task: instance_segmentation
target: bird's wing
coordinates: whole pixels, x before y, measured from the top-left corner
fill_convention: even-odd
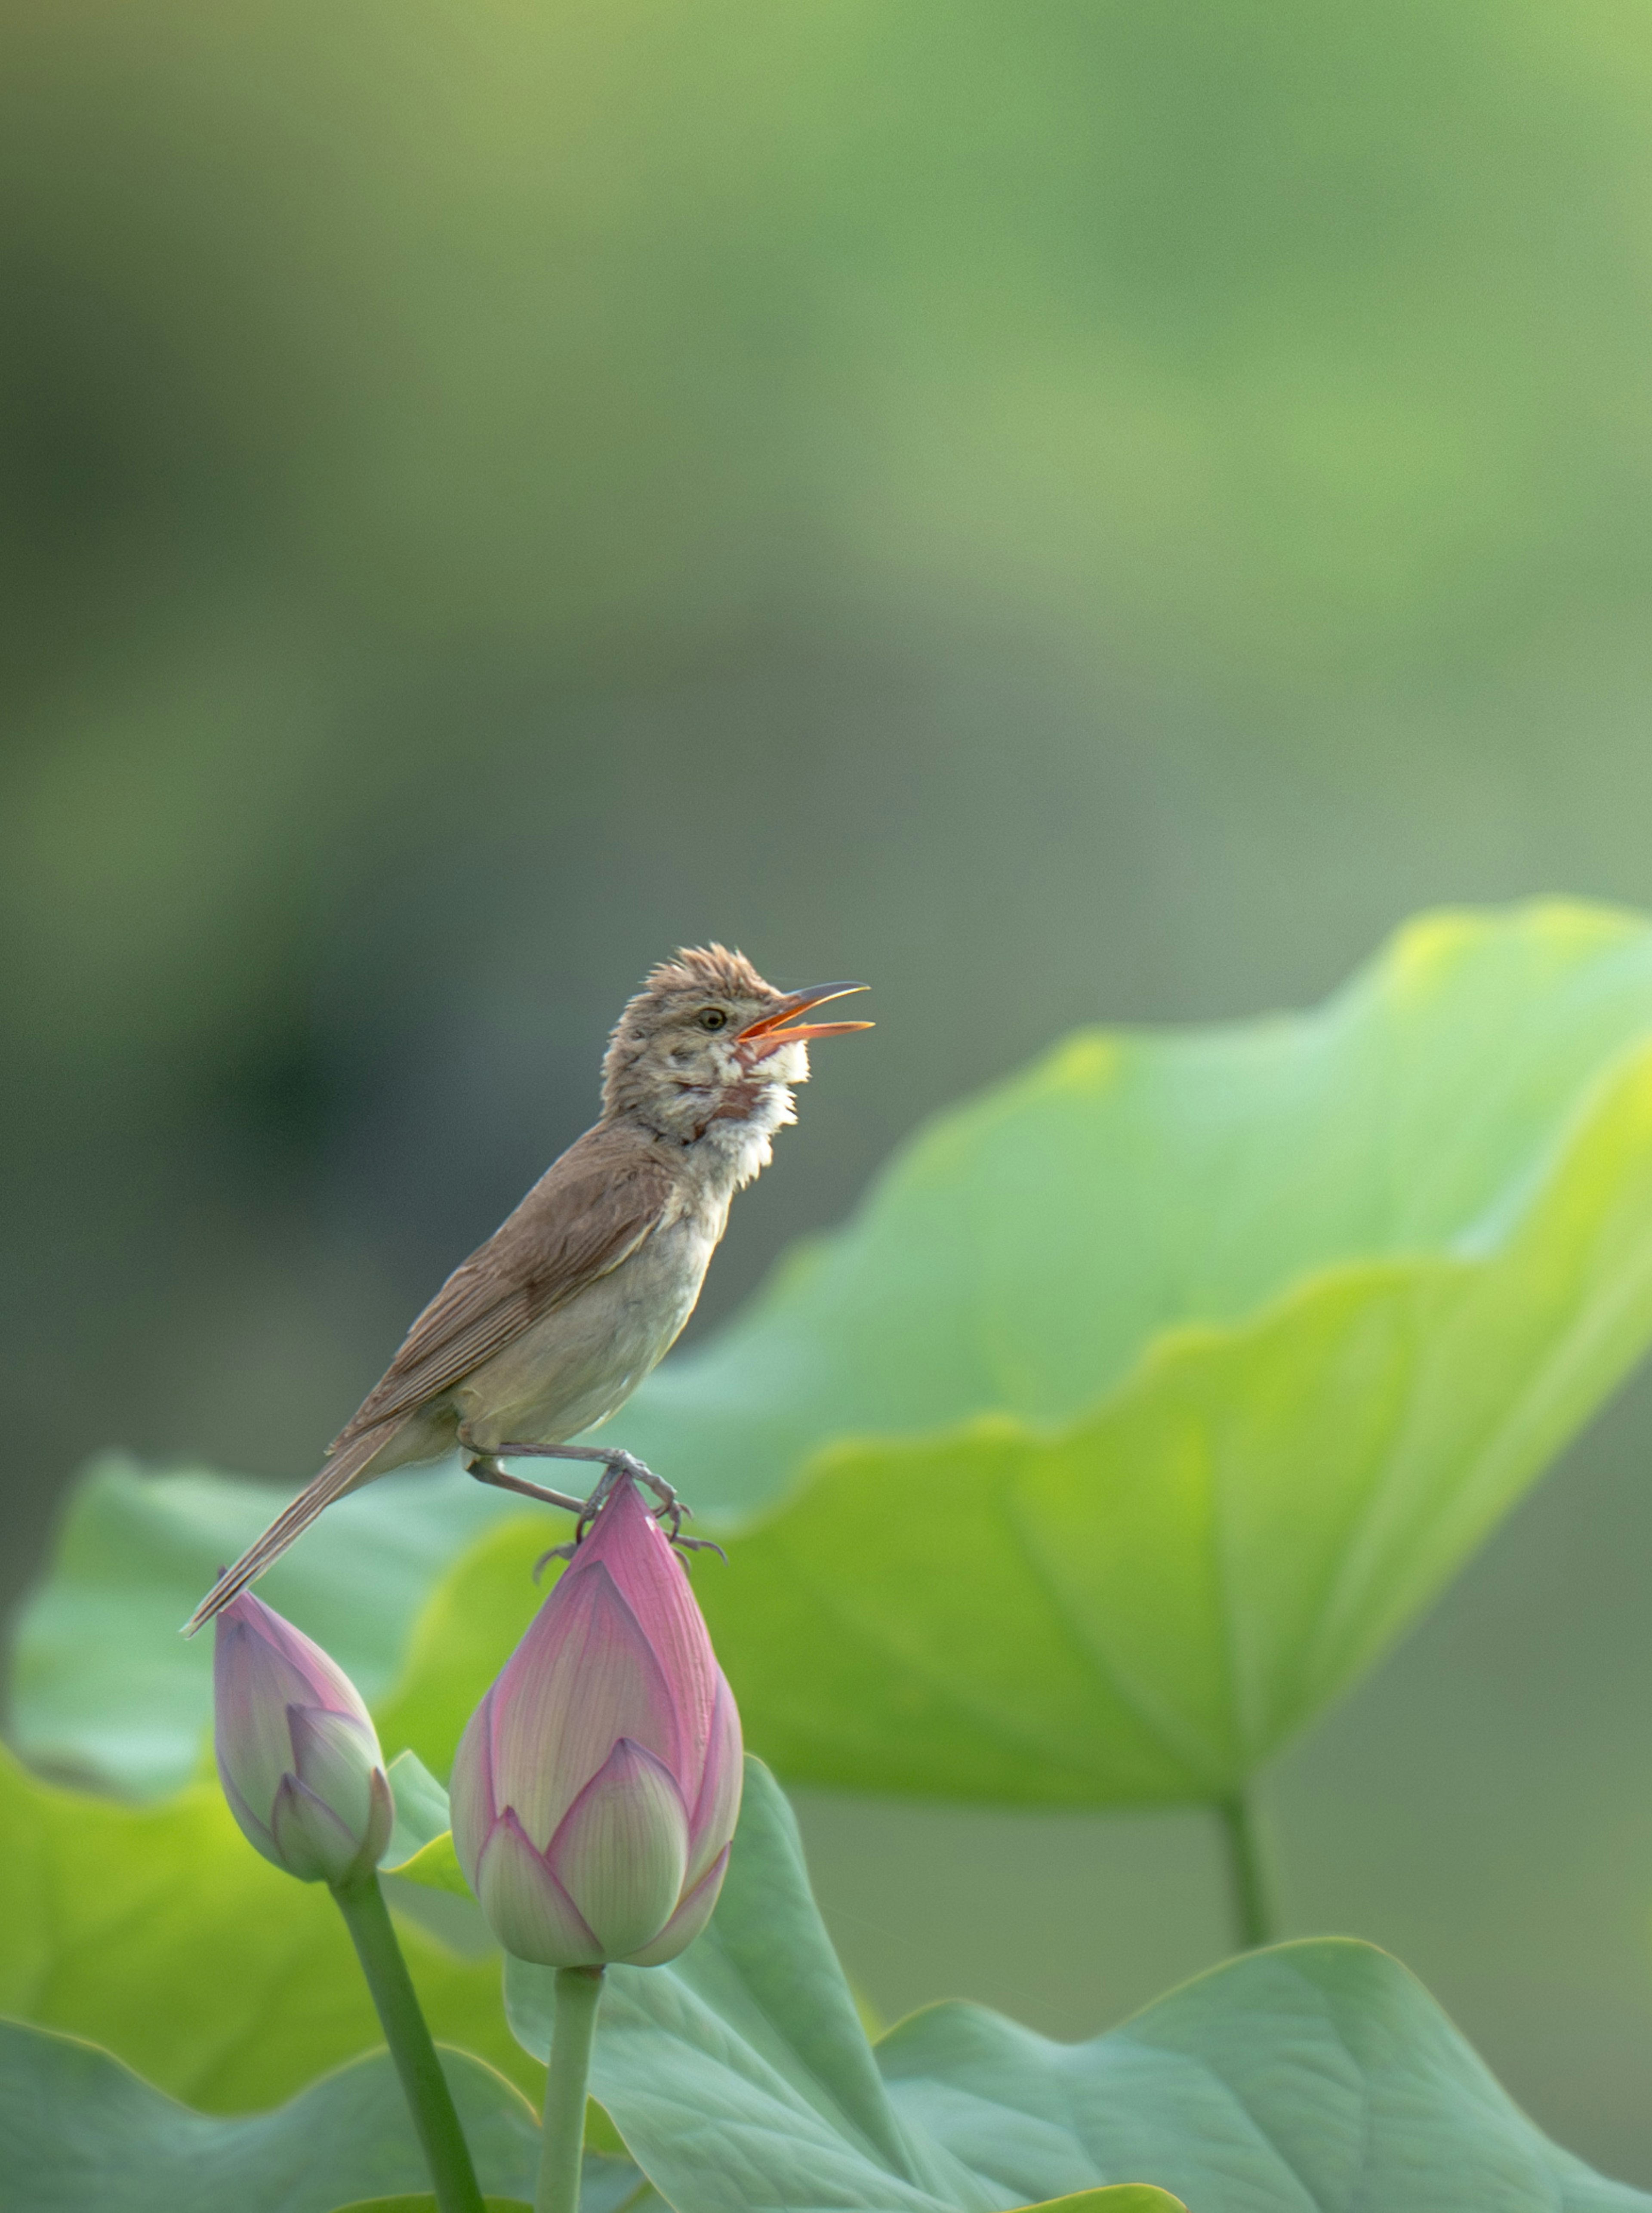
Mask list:
[[[609,1131],[598,1125],[561,1156],[489,1241],[456,1269],[412,1326],[389,1369],[329,1450],[335,1453],[365,1430],[401,1416],[439,1396],[545,1315],[628,1259],[658,1226],[672,1193],[672,1178],[657,1157],[638,1153],[631,1133]]]

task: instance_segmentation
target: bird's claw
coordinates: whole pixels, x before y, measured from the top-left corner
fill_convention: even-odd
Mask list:
[[[576,1539],[544,1552],[534,1563],[531,1578],[537,1584],[548,1564],[554,1559],[570,1563],[575,1557],[581,1539]],[[702,1550],[712,1551],[727,1564],[727,1555],[722,1547],[714,1540],[682,1535],[674,1531],[668,1536],[668,1541],[676,1551],[684,1553]]]
[[[674,1549],[683,1552],[702,1550],[712,1551],[727,1565],[727,1554],[719,1544],[712,1539],[677,1535],[669,1539]]]
[[[624,1474],[652,1492],[660,1503],[662,1513],[680,1515],[691,1510],[681,1504],[673,1486],[628,1452],[616,1451],[607,1461],[604,1479],[593,1497],[606,1497],[619,1477]]]
[[[619,1480],[625,1476],[651,1491],[660,1503],[652,1510],[654,1518],[665,1528],[668,1544],[681,1553],[710,1549],[726,1563],[727,1555],[716,1541],[682,1535],[681,1524],[685,1518],[692,1518],[693,1509],[680,1498],[672,1486],[629,1453],[616,1453],[607,1463],[603,1478],[592,1495],[576,1525],[574,1545],[582,1541],[594,1515]]]
[[[684,1540],[680,1539],[681,1522],[685,1517],[692,1514],[692,1509],[674,1498],[669,1504],[660,1504],[653,1511],[653,1518],[665,1527],[668,1542],[674,1545]]]
[[[681,1552],[709,1549],[727,1561],[722,1547],[712,1540],[683,1536],[682,1520],[692,1517],[692,1509],[680,1499],[674,1487],[633,1455],[619,1448],[607,1453],[588,1448],[561,1448],[507,1443],[488,1456],[479,1453],[470,1464],[472,1472],[481,1478],[577,1511],[573,1539],[543,1553],[534,1565],[533,1579],[536,1582],[551,1559],[571,1560],[602,1506],[619,1481],[626,1478],[653,1493],[658,1503],[649,1511],[665,1530],[668,1544]],[[582,1503],[508,1476],[497,1461],[512,1456],[600,1460],[604,1472],[588,1497]]]
[[[679,1501],[675,1490],[632,1454],[619,1449],[606,1459],[603,1475],[586,1502],[576,1525],[576,1542],[582,1540],[591,1522],[619,1480],[626,1478],[651,1491],[660,1503],[655,1512],[656,1519],[669,1522],[668,1539],[675,1543],[682,1518],[692,1510]]]

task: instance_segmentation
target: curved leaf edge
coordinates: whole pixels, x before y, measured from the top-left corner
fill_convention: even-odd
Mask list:
[[[1229,1319],[1176,1322],[1149,1337],[1129,1370],[1070,1417],[1040,1424],[1005,1411],[989,1410],[921,1430],[849,1430],[823,1443],[802,1460],[771,1498],[745,1512],[708,1511],[698,1518],[724,1539],[765,1533],[830,1478],[839,1466],[869,1456],[921,1458],[978,1442],[998,1441],[1064,1448],[1192,1363],[1244,1346],[1289,1320],[1292,1313],[1352,1287],[1415,1283],[1430,1276],[1442,1282],[1489,1274],[1528,1228],[1624,1093],[1643,1081],[1652,1085],[1652,1033],[1608,1062],[1544,1152],[1544,1173],[1523,1180],[1517,1208],[1500,1199],[1483,1219],[1444,1246],[1368,1256],[1355,1253],[1299,1272],[1241,1314]],[[509,1520],[472,1540],[478,1548],[516,1525]],[[399,1682],[384,1700],[392,1704]]]

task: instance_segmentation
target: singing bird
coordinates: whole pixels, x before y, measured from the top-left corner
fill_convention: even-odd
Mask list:
[[[675,1535],[679,1507],[670,1486],[625,1452],[565,1442],[616,1411],[674,1343],[692,1311],[735,1195],[769,1162],[774,1132],[794,1119],[793,1087],[808,1079],[808,1041],[872,1027],[864,1021],[803,1024],[794,1018],[864,985],[839,982],[783,994],[767,984],[742,954],[715,945],[683,949],[652,971],[623,1012],[607,1047],[600,1119],[558,1158],[492,1236],[456,1269],[412,1326],[389,1369],[333,1443],[320,1472],[215,1586],[184,1629],[191,1636],[274,1561],[333,1500],[394,1469],[459,1451],[476,1478],[579,1513],[583,1522],[622,1473],[645,1484],[660,1500]],[[500,1465],[502,1457],[544,1457],[603,1463],[604,1473],[588,1499],[532,1484]]]

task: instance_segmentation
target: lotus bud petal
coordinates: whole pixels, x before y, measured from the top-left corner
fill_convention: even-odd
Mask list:
[[[523,1832],[512,1811],[494,1825],[477,1862],[461,1854],[461,1862],[490,1924],[503,1946],[519,1958],[589,1966],[602,1964],[604,1956],[600,1943]]]
[[[658,1937],[630,1955],[631,1964],[650,1966],[667,1963],[685,1950],[706,1925],[717,1902],[729,1856],[729,1848],[725,1844],[698,1885],[686,1892],[680,1905]]]
[[[655,1938],[674,1912],[684,1891],[687,1862],[688,1820],[675,1780],[660,1760],[627,1739],[621,1739],[560,1824],[545,1858],[566,1893],[574,1899],[607,1958],[624,1958]]]
[[[629,1479],[610,1492],[574,1558],[467,1725],[455,1759],[451,1789],[454,1845],[499,1942],[515,1956],[552,1966],[583,1966],[624,1960],[657,1965],[676,1956],[704,1927],[716,1904],[739,1810],[742,1754],[738,1711],[713,1651],[683,1565]]]
[[[215,1748],[221,1782],[235,1820],[259,1852],[301,1880],[341,1884],[375,1866],[394,1824],[393,1799],[374,1726],[354,1686],[323,1650],[250,1593],[242,1591],[217,1617],[215,1650]]]
[[[698,1886],[715,1860],[725,1851],[739,1814],[743,1777],[743,1747],[739,1716],[731,1690],[720,1676],[699,1795],[690,1819],[691,1851],[684,1887],[685,1894]]]

